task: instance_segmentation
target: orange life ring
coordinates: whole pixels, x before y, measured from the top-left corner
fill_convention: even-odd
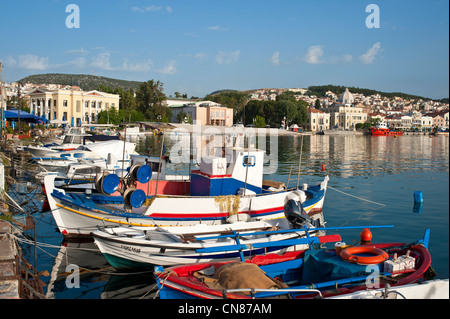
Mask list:
[[[380,249],[372,247],[366,246],[358,246],[354,247],[350,247],[343,250],[340,254],[341,258],[345,260],[353,263],[364,264],[377,264],[383,262],[389,258],[389,255],[384,251]],[[357,254],[368,254],[373,256],[360,256]]]

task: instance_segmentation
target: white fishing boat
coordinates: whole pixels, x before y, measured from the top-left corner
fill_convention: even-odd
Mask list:
[[[87,134],[84,127],[71,127],[68,131],[64,136],[62,143],[54,143],[42,145],[35,145],[37,146],[30,145],[24,148],[24,150],[31,154],[33,158],[34,157],[47,157],[51,155],[53,156],[57,153],[64,151],[74,150],[80,146],[97,142],[111,140],[119,140],[119,136],[95,135]]]
[[[134,227],[102,228],[92,233],[95,243],[111,265],[117,269],[143,267],[150,267],[156,265],[164,266],[204,262],[233,260],[237,258],[245,259],[247,257],[274,252],[285,252],[295,250],[304,250],[309,247],[304,243],[295,244],[296,239],[314,236],[320,232],[314,228],[321,225],[317,222],[301,224],[306,228],[292,229],[279,229],[278,224],[272,221],[244,222],[223,225],[197,225],[189,227],[175,228],[159,228],[155,230],[142,230]],[[268,228],[275,229],[267,231]]]
[[[125,167],[128,167],[130,162],[130,155],[134,154],[137,155],[139,154],[135,151],[136,145],[135,143],[126,142],[118,140],[111,140],[78,146],[76,149],[56,152],[51,152],[43,157],[32,157],[31,160],[35,163],[47,168],[66,168],[70,164],[84,162],[84,163],[89,162],[103,161],[113,166],[122,167],[122,163],[124,163]]]
[[[302,185],[302,189],[288,189],[281,183],[271,183],[263,180],[263,150],[234,147],[230,149],[229,157],[207,157],[202,159],[199,170],[192,170],[190,181],[162,181],[155,175],[146,186],[150,190],[146,193],[138,189],[136,180],[127,183],[129,187],[121,192],[121,196],[89,195],[73,193],[55,188],[53,176],[47,176],[44,181],[49,207],[62,234],[66,236],[88,236],[100,226],[128,225],[145,227],[178,226],[188,226],[199,223],[212,224],[223,224],[234,218],[249,221],[284,219],[284,205],[290,198],[300,202],[310,218],[323,220],[322,210],[328,182],[328,175],[317,185]],[[107,182],[108,194],[114,194],[118,189],[120,179],[110,175]],[[173,194],[174,185],[178,185],[189,191],[187,195]],[[153,194],[150,198],[145,194]]]

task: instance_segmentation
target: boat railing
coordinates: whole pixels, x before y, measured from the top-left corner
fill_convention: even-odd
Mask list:
[[[222,291],[223,298],[228,300],[228,293],[245,292],[250,292],[251,299],[255,299],[255,293],[268,293],[266,297],[273,297],[279,295],[285,295],[291,293],[307,293],[318,294],[318,298],[323,299],[321,291],[317,289],[295,289],[297,288],[289,289],[290,288],[282,289],[270,289],[250,288],[239,288],[235,289],[226,289]],[[261,295],[257,297],[262,297]]]
[[[234,231],[230,234],[215,236],[203,237],[197,237],[196,240],[205,240],[227,238],[234,238],[236,243],[233,245],[215,246],[206,248],[196,249],[196,253],[213,253],[234,250],[239,252],[241,262],[245,260],[243,253],[244,250],[253,249],[275,247],[286,247],[300,245],[309,245],[312,249],[314,244],[320,244],[328,242],[336,242],[342,240],[339,234],[334,235],[310,236],[310,232],[325,230],[363,229],[366,228],[386,228],[393,227],[393,225],[375,225],[373,226],[353,226],[331,227],[323,227],[313,228],[305,226],[304,228],[288,229],[271,231],[255,232],[246,232],[242,234],[238,232]],[[239,238],[245,236],[266,235],[266,236],[283,233],[292,233],[295,232],[304,232],[306,237],[291,239],[278,240],[249,244],[241,244]]]

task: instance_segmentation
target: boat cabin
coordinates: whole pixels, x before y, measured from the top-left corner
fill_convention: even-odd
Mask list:
[[[209,156],[202,157],[199,170],[193,170],[191,173],[191,183],[190,188],[191,196],[210,196],[235,195],[241,192],[245,189],[246,194],[253,193],[259,194],[262,193],[264,151],[255,149],[251,150],[247,148],[237,147],[226,150],[225,157]]]

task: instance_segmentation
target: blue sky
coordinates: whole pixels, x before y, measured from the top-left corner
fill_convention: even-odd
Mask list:
[[[54,0],[24,1],[0,1],[0,62],[4,63],[3,80],[10,83],[31,74],[50,73],[93,74],[121,79],[143,81],[153,79],[163,81],[165,93],[169,95],[176,91],[200,97],[219,89],[291,88],[330,84],[368,88],[389,92],[403,92],[433,98],[449,97],[449,0],[416,1],[384,0],[321,0],[238,1],[172,0],[94,0]],[[77,4],[80,11],[80,28],[67,28],[66,19],[71,13],[65,12],[68,4]],[[380,28],[366,27],[366,18],[373,12],[365,12],[368,4],[377,4],[380,14]]]

